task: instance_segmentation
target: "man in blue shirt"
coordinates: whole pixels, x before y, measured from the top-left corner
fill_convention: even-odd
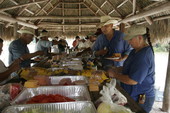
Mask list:
[[[22,34],[21,35],[20,38],[15,40],[10,43],[9,48],[9,65],[15,60],[19,58],[22,60],[21,65],[21,67],[30,67],[31,60],[30,60],[31,58],[36,56],[38,55],[42,55],[45,53],[41,51],[38,51],[34,53],[30,53],[28,48],[27,45],[28,44],[33,40],[34,34],[34,29],[29,28],[25,27],[24,28],[18,31],[18,33]]]
[[[124,61],[127,57],[129,54],[131,50],[131,46],[128,43],[128,42],[123,39],[124,35],[122,32],[115,30],[113,30],[113,25],[117,23],[119,21],[115,20],[112,20],[110,16],[104,16],[102,17],[101,18],[101,29],[103,33],[104,34],[102,34],[98,36],[96,41],[92,48],[92,49],[95,53],[95,55],[100,56],[102,59],[102,63],[104,67],[107,66],[113,66],[113,65],[117,67],[122,66]],[[121,56],[119,59],[109,60],[105,59],[105,58],[113,56],[114,53],[118,53],[122,55]]]

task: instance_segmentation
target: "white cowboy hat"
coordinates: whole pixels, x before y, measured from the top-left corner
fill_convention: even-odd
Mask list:
[[[117,24],[118,22],[118,20],[113,19],[109,16],[101,16],[100,21],[100,25],[98,26],[99,28],[105,25],[112,24]]]
[[[22,33],[34,35],[35,30],[31,28],[27,27],[24,27],[16,32],[19,32],[17,33],[24,34]]]
[[[146,27],[142,26],[138,26],[134,25],[132,26],[125,31],[124,34],[125,32],[125,37],[124,38],[125,40],[129,40],[139,35],[143,35],[146,34]]]
[[[40,39],[42,37],[48,37],[47,33],[48,34],[47,32],[41,32],[39,36],[36,38]]]

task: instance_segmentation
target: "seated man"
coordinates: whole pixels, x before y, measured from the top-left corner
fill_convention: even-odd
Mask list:
[[[42,55],[45,53],[42,51],[38,51],[34,53],[30,53],[28,48],[27,45],[33,40],[34,34],[34,29],[29,28],[25,27],[24,28],[18,31],[18,33],[22,34],[19,36],[21,37],[11,42],[9,46],[9,65],[13,63],[11,62],[15,62],[13,61],[19,58],[21,58],[22,61],[20,66],[23,67],[30,67],[31,59],[32,58],[38,55]]]
[[[21,61],[20,59],[16,59],[9,67],[6,67],[4,63],[3,63],[1,59],[0,61],[0,85],[3,84],[9,80],[11,73],[12,73],[20,69],[20,65],[19,65]],[[1,56],[3,45],[3,41],[0,37],[0,54]]]

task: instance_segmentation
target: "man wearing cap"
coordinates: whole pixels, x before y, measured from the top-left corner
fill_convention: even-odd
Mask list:
[[[47,54],[51,46],[52,48],[53,45],[57,45],[58,43],[58,41],[52,40],[54,41],[49,41],[48,38],[50,36],[46,35],[49,33],[47,32],[41,32],[39,37],[38,38],[39,40],[36,45],[36,51],[43,51]]]
[[[34,29],[29,28],[25,27],[23,28],[17,32],[20,33],[20,38],[17,39],[11,42],[9,46],[9,65],[16,59],[20,58],[22,60],[21,65],[21,67],[30,67],[31,60],[30,59],[38,55],[40,55],[45,54],[41,51],[38,51],[34,53],[30,53],[28,48],[27,45],[33,40],[34,34]]]
[[[123,39],[124,35],[122,32],[118,31],[113,29],[114,25],[118,23],[118,21],[117,20],[113,20],[110,16],[102,16],[100,22],[101,20],[101,22],[100,26],[103,33],[97,37],[97,39],[92,49],[94,52],[96,56],[100,56],[102,59],[102,63],[104,67],[107,66],[113,66],[113,65],[117,67],[122,66],[124,61],[127,57],[129,54],[131,50],[131,46],[128,43],[128,42]],[[121,54],[121,57],[118,59],[108,60],[104,58],[107,58],[112,56],[116,53]]]
[[[111,69],[108,72],[110,77],[113,77],[120,81],[121,81],[121,85],[124,90],[137,102],[138,102],[141,107],[148,113],[151,111],[154,102],[155,96],[154,88],[155,78],[155,70],[154,53],[153,49],[152,44],[150,41],[150,37],[149,30],[142,26],[132,26],[125,32],[126,34],[125,40],[128,40],[129,44],[134,48],[130,53],[128,57],[125,61],[123,66],[120,72],[116,72],[117,68]]]

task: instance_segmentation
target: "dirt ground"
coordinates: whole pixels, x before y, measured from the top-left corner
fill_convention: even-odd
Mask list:
[[[149,113],[166,113],[168,112],[163,112],[159,109],[162,108],[162,102],[154,102],[154,104],[151,112]]]

